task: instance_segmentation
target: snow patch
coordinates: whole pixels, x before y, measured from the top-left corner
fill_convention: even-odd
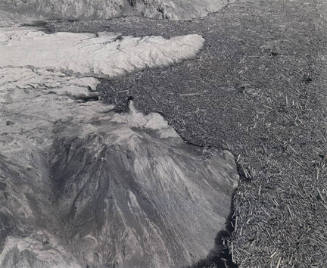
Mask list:
[[[0,34],[0,66],[31,66],[38,68],[53,69],[59,71],[68,71],[85,75],[106,76],[112,77],[148,67],[165,66],[176,63],[182,60],[194,57],[198,51],[203,47],[204,40],[200,35],[194,34],[182,36],[178,36],[167,39],[160,36],[135,37],[131,36],[122,36],[118,34],[110,33],[100,33],[99,35],[87,33],[67,33],[61,32],[53,34],[47,34],[39,31],[26,28],[2,28]]]

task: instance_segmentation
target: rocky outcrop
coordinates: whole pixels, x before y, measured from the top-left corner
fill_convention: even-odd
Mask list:
[[[140,15],[151,18],[180,20],[206,16],[209,13],[218,11],[232,1],[226,0],[109,0],[105,1],[101,0],[86,0],[82,1],[60,0],[33,0],[29,1],[19,0],[3,0],[2,5],[8,8],[20,11],[41,14],[52,17],[73,19],[88,18],[106,19],[124,15]]]

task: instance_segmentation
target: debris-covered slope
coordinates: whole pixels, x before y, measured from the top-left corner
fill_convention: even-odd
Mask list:
[[[55,140],[49,148],[35,148],[31,151],[24,147],[15,153],[28,155],[27,170],[12,156],[1,155],[1,180],[2,186],[1,214],[9,223],[6,234],[2,239],[1,267],[18,267],[26,262],[33,268],[42,264],[48,267],[76,265],[96,267],[106,264],[117,267],[180,267],[205,257],[214,246],[213,239],[219,229],[223,229],[229,210],[232,192],[237,183],[237,173],[232,155],[227,152],[223,154],[215,151],[204,152],[202,148],[185,144],[172,129],[168,127],[159,115],[142,116],[143,122],[134,127],[135,117],[132,113],[125,115],[113,113],[109,116],[82,124],[77,124],[73,121],[57,123],[55,130]],[[128,125],[128,120],[133,121],[132,125]]]
[[[16,0],[4,0],[2,4],[15,10],[34,13],[36,12],[40,14],[52,16],[51,17],[76,19],[81,18],[91,18],[106,19],[123,15],[141,15],[147,17],[161,19],[171,19],[175,20],[182,19],[189,19],[197,17],[205,17],[208,13],[217,11],[229,3],[229,0],[143,0],[109,0],[105,1],[101,0],[88,0],[82,1],[60,0],[34,0],[30,1]]]

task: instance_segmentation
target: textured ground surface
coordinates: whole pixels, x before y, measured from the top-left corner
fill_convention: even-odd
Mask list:
[[[110,77],[124,74],[139,69],[164,65],[170,65],[187,58],[193,57],[203,46],[204,40],[201,36],[197,35],[177,36],[168,40],[158,36],[152,36],[140,38],[128,36],[124,36],[113,33],[81,34],[60,32],[62,33],[48,34],[23,28],[15,29],[11,28],[2,28],[0,35],[0,39],[2,43],[0,49],[2,66],[10,66],[23,67],[28,65],[38,68],[57,70],[61,70],[68,72],[78,73],[81,75],[91,75],[99,77]]]
[[[198,17],[204,17],[209,13],[218,11],[233,0],[105,0],[86,0],[82,1],[62,0],[32,0],[28,1],[20,0],[2,0],[1,5],[7,9],[12,9],[24,13],[38,14],[48,16],[52,18],[85,19],[108,19],[114,17],[125,15],[138,15],[158,19],[172,19],[170,20],[190,19]]]
[[[240,267],[325,267],[327,262],[326,223],[327,216],[326,169],[326,63],[326,4],[322,1],[282,1],[239,1],[217,13],[204,19],[187,22],[156,21],[139,18],[124,18],[107,21],[75,22],[54,21],[43,26],[46,31],[96,32],[103,31],[119,32],[125,35],[145,36],[150,35],[162,35],[166,38],[183,34],[201,34],[206,41],[203,49],[196,58],[168,68],[148,69],[121,78],[106,80],[97,88],[104,92],[106,100],[126,110],[128,97],[133,95],[136,107],[146,112],[158,111],[163,114],[170,124],[187,140],[192,143],[230,149],[238,159],[238,170],[243,180],[234,197],[234,231],[229,242],[229,250]],[[201,262],[197,267],[209,267],[219,259],[219,252],[212,252],[208,259]]]
[[[90,23],[55,23],[47,30],[66,29],[73,31],[93,31],[97,29],[114,29],[123,33],[142,35],[164,33],[166,38],[177,34],[200,33],[206,40],[205,46],[197,58],[166,69],[146,70],[122,78],[104,81],[101,87],[109,103],[121,103],[122,110],[127,96],[133,96],[137,107],[147,112],[158,111],[165,115],[171,125],[188,141],[197,144],[229,148],[238,158],[239,171],[243,178],[243,182],[236,193],[234,201],[234,232],[229,246],[234,260],[242,267],[324,267],[327,262],[326,245],[326,200],[326,118],[325,91],[326,79],[326,40],[325,3],[318,1],[243,1],[231,5],[222,11],[203,20],[196,20],[191,23],[154,22],[141,19],[124,19]],[[200,262],[204,265],[215,260],[213,256],[210,260]]]
[[[214,240],[218,230],[223,230],[229,213],[232,194],[238,183],[238,175],[233,155],[227,151],[204,148],[185,143],[159,113],[144,114],[136,110],[130,101],[128,113],[118,113],[114,106],[101,103],[96,88],[100,81],[97,77],[111,77],[147,67],[166,66],[194,56],[202,49],[204,39],[199,35],[183,35],[168,39],[152,36],[139,38],[110,33],[87,34],[69,33],[47,34],[34,28],[17,24],[20,18],[1,11],[0,28],[0,208],[0,268],[61,268],[76,267],[169,268],[189,265],[206,256],[215,247]],[[22,18],[20,24],[27,23]]]
[[[325,54],[326,40],[325,23],[319,15],[323,9],[314,2],[258,1],[235,5],[219,15],[194,25],[195,32],[200,32],[208,42],[196,61],[187,62],[167,70],[147,71],[131,75],[128,79],[104,82],[103,86],[109,102],[120,99],[124,89],[137,100],[137,106],[147,111],[160,111],[184,138],[194,143],[230,148],[235,155],[239,155],[239,171],[244,179],[235,196],[235,229],[230,245],[234,261],[243,267],[324,267],[327,262],[326,245],[326,170],[325,166],[326,144],[326,110],[323,95],[325,91],[325,66],[321,56]],[[189,28],[183,24],[182,29]]]

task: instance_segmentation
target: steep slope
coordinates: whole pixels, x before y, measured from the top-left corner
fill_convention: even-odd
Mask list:
[[[112,114],[112,119],[108,118],[94,121],[84,125],[67,122],[57,123],[55,140],[48,150],[19,151],[19,155],[29,154],[28,169],[13,163],[14,158],[9,159],[2,155],[1,168],[2,186],[2,214],[11,224],[7,228],[6,241],[2,240],[4,248],[0,258],[2,267],[18,267],[27,261],[31,267],[37,267],[38,263],[51,267],[58,265],[73,265],[74,261],[83,267],[87,264],[96,267],[107,264],[111,267],[162,267],[179,267],[205,257],[214,245],[213,240],[218,230],[223,229],[225,220],[228,215],[232,192],[238,181],[232,156],[227,152],[204,151],[200,148],[185,144],[164,122],[160,116],[154,114],[144,118],[147,125],[134,127],[120,118],[126,115]],[[12,266],[15,259],[19,259],[18,266]],[[41,241],[35,242],[39,234]],[[40,258],[39,251],[43,252]]]
[[[212,151],[205,154],[202,149],[185,144],[170,128],[156,129],[131,128],[124,123],[113,124],[108,121],[96,121],[96,131],[77,126],[67,126],[55,141],[50,155],[52,180],[55,194],[55,205],[60,212],[65,228],[65,236],[70,242],[79,260],[85,258],[85,263],[96,265],[103,263],[115,264],[119,267],[179,267],[193,262],[206,255],[214,245],[213,240],[218,230],[224,228],[225,220],[228,215],[232,192],[236,184],[237,178],[232,155]],[[157,114],[155,119],[151,118],[147,123],[148,126],[153,121],[163,120]],[[82,134],[76,137],[76,132]]]

